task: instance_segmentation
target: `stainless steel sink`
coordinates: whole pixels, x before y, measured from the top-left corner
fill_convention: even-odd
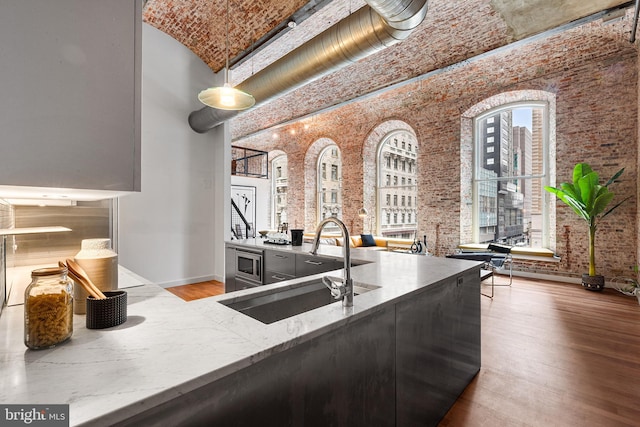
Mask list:
[[[226,301],[220,301],[220,303],[264,323],[268,324],[327,305],[333,303],[341,304],[340,300],[335,300],[319,278],[311,281],[298,284],[294,287],[281,290],[276,288],[271,292],[237,298]],[[379,288],[378,286],[358,283],[354,283],[354,293],[358,295]]]

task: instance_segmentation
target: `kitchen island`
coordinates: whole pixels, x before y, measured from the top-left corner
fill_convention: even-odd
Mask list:
[[[380,287],[356,297],[352,308],[345,308],[338,302],[266,325],[219,302],[280,288],[293,287],[309,278],[301,278],[186,303],[167,291],[140,278],[140,286],[129,288],[128,322],[106,330],[86,330],[83,316],[75,316],[73,338],[51,350],[30,351],[22,344],[22,306],[7,307],[0,318],[0,371],[0,401],[4,404],[70,404],[70,425],[200,425],[205,422],[211,425],[427,425],[440,418],[480,368],[480,325],[479,262],[365,250],[352,252],[352,259],[361,264],[352,268],[353,280]],[[338,260],[342,255],[339,247],[322,246],[317,254]],[[310,244],[299,247],[278,247],[283,251],[308,252]],[[233,243],[254,247],[266,246],[259,239]],[[329,274],[340,275],[340,269]]]

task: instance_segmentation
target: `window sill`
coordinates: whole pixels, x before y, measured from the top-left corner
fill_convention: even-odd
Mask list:
[[[560,262],[561,258],[555,255],[550,249],[538,247],[523,247],[515,246],[511,248],[511,254],[513,259],[517,259],[550,262]],[[488,244],[482,244],[470,243],[468,244],[462,244],[458,245],[458,248],[464,251],[488,251]]]

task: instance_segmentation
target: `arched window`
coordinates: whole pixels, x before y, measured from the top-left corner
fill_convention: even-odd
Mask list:
[[[317,181],[318,185],[318,200],[317,204],[318,208],[318,222],[328,217],[342,218],[342,167],[340,150],[337,145],[333,144],[323,149],[318,158],[317,171],[318,169],[318,177]],[[329,225],[326,229],[330,229]]]
[[[386,135],[378,147],[377,167],[378,175],[378,209],[377,218],[381,218],[381,223],[377,224],[379,229],[370,232],[380,234],[386,237],[403,238],[415,238],[417,228],[417,206],[414,202],[417,198],[417,186],[418,182],[416,174],[417,149],[418,145],[414,134],[405,130],[395,130]],[[365,231],[372,228],[372,224],[365,224]]]
[[[272,164],[272,223],[271,225],[272,229],[277,229],[280,224],[287,222],[287,210],[288,174],[287,170],[288,164],[288,160],[287,155],[279,155],[273,159]]]
[[[494,242],[533,247],[553,247],[550,230],[553,207],[543,186],[549,185],[551,168],[549,143],[550,139],[549,106],[545,101],[523,101],[500,105],[487,110],[474,117],[473,173],[472,182],[473,204],[471,233],[473,242],[481,243]]]

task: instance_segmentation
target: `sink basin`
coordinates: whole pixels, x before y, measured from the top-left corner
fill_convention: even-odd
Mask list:
[[[243,298],[219,302],[229,307],[264,323],[268,324],[330,304],[335,303],[341,304],[341,300],[336,300],[332,297],[329,289],[319,279],[298,284],[294,288],[280,289],[275,289],[271,292],[257,295],[249,295]],[[354,283],[354,294],[358,295],[378,288],[378,286]]]

